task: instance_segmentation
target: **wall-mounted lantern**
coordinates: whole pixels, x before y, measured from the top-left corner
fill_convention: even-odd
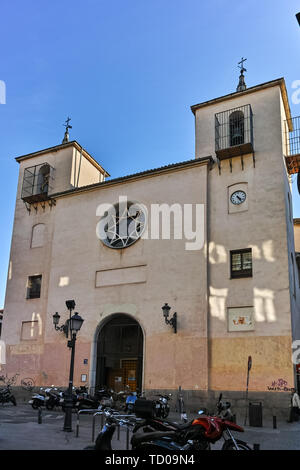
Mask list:
[[[173,318],[168,319],[171,308],[168,304],[169,303],[165,303],[162,308],[163,314],[165,321],[165,323],[171,325],[171,326],[174,330],[174,333],[177,333],[177,313],[175,312],[172,317]]]

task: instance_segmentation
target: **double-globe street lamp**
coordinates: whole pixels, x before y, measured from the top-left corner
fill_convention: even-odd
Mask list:
[[[67,396],[65,402],[65,417],[63,430],[67,432],[72,432],[72,416],[73,400],[72,396],[73,390],[74,360],[75,354],[75,348],[76,336],[82,325],[84,320],[83,320],[76,311],[74,315],[71,314],[75,307],[75,300],[70,300],[66,301],[66,305],[70,313],[69,318],[63,326],[58,326],[60,318],[60,316],[57,311],[53,316],[53,322],[55,330],[59,331],[63,331],[66,337],[69,338],[70,333],[70,339],[67,344],[71,351],[71,359],[70,366],[69,383]]]

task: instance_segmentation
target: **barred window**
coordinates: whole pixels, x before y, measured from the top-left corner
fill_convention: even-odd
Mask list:
[[[27,294],[26,299],[31,299],[40,298],[41,289],[42,275],[37,275],[33,276],[29,276],[28,278],[27,287]]]
[[[231,274],[231,278],[252,277],[252,249],[245,249],[241,250],[236,250],[230,251],[230,256],[231,268],[230,270]]]

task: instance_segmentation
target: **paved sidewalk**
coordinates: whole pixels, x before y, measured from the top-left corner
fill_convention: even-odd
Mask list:
[[[16,407],[6,404],[0,407],[0,450],[79,450],[92,444],[92,415],[80,415],[79,437],[76,438],[76,413],[73,413],[73,432],[69,433],[63,431],[64,414],[60,411],[48,411],[43,408],[42,417],[42,424],[38,424],[38,412],[27,405],[20,405]],[[250,444],[259,444],[262,450],[300,450],[300,422],[290,423],[279,421],[276,429],[272,429],[271,424],[261,428],[245,427],[245,433],[235,433],[236,437]],[[121,428],[119,441],[116,432],[112,443],[113,449],[126,449],[126,428]],[[95,437],[100,430],[101,419],[98,415],[96,422]],[[177,413],[171,413],[169,419],[179,420]],[[223,442],[218,442],[212,447],[217,450],[221,448]]]

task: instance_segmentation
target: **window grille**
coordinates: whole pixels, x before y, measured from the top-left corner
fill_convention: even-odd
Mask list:
[[[25,202],[32,203],[43,201],[49,199],[49,193],[53,189],[54,175],[54,169],[48,163],[44,163],[36,166],[29,167],[24,170],[23,183],[21,197]]]
[[[215,114],[215,148],[218,158],[222,159],[254,152],[253,151],[253,117],[251,107],[250,105],[246,105]]]

